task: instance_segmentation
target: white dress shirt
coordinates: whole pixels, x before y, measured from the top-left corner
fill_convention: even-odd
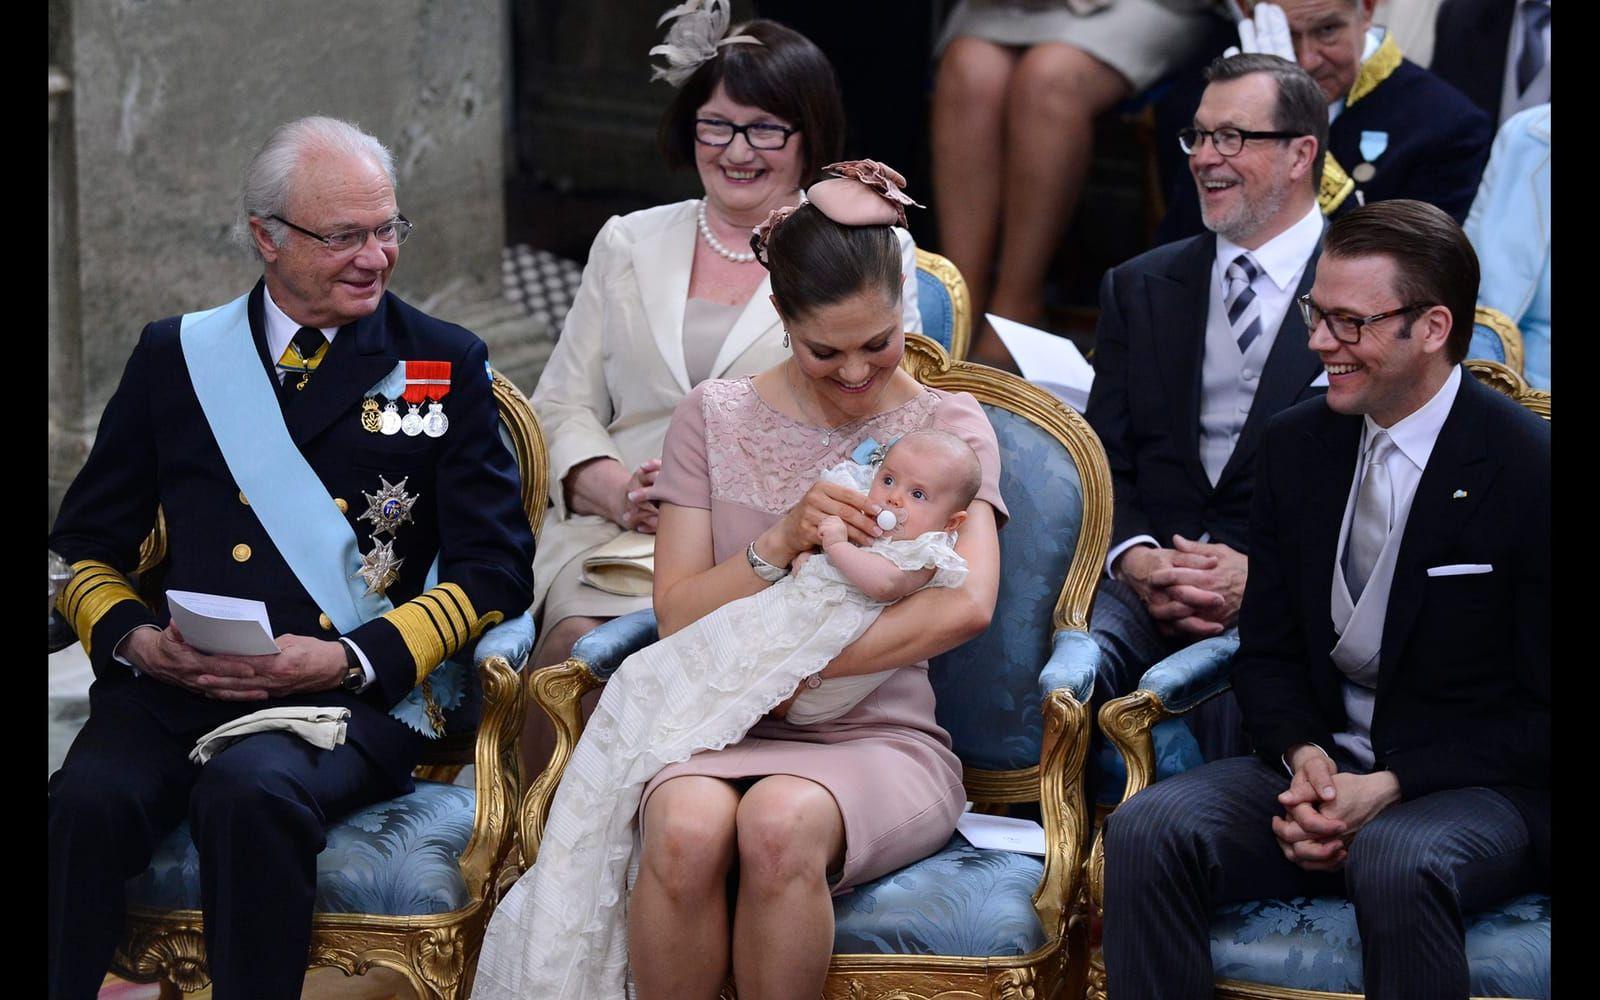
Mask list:
[[[265,333],[270,360],[275,364],[282,355],[302,325],[291,318],[275,303],[269,290],[264,285],[263,293]],[[366,655],[357,644],[346,638],[339,639],[354,652],[363,669],[364,679],[361,689],[363,691],[376,680],[375,671]],[[113,658],[140,673],[131,663],[119,654],[126,636],[114,648]],[[320,329],[324,336],[331,343],[338,332],[338,327]],[[278,380],[281,385],[287,373],[276,369]],[[129,631],[128,635],[139,628],[156,628],[152,625],[140,625]]]
[[[1261,332],[1245,354],[1237,392],[1237,422],[1231,429],[1231,442],[1235,443],[1250,408],[1262,369],[1292,302],[1306,265],[1321,238],[1324,226],[1321,209],[1314,201],[1305,216],[1251,252],[1263,274],[1252,285],[1260,310]],[[1235,258],[1247,249],[1218,234],[1216,238],[1216,252],[1211,271],[1211,284],[1206,325],[1206,348],[1202,363],[1203,367],[1224,344],[1238,351],[1224,305],[1227,289],[1226,271]],[[1148,534],[1131,537],[1111,549],[1105,563],[1107,574],[1116,577],[1111,568],[1122,553],[1134,545],[1147,544],[1160,548],[1170,544],[1170,540],[1159,541]],[[1201,413],[1211,410],[1213,400],[1202,398]],[[1204,454],[1206,429],[1202,427],[1201,444]]]
[[[1375,25],[1368,29],[1364,42],[1363,52],[1360,61],[1364,63],[1373,56],[1382,43],[1387,33],[1387,28]],[[1347,100],[1346,96],[1342,96],[1329,105],[1329,120],[1330,124],[1335,121],[1345,108]]]

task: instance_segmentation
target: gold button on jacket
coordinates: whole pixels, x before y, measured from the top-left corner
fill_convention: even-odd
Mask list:
[[[241,543],[232,548],[232,556],[235,561],[242,563],[247,561],[251,558],[252,552],[251,548],[247,544]]]

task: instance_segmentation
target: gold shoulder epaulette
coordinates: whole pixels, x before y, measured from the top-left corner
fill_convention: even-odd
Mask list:
[[[147,606],[124,576],[109,564],[94,560],[83,560],[72,564],[74,575],[58,597],[56,607],[73,627],[86,653],[91,653],[93,627],[116,604],[128,599]]]
[[[1329,152],[1324,158],[1324,166],[1319,185],[1318,204],[1325,216],[1331,216],[1355,189],[1355,182]]]

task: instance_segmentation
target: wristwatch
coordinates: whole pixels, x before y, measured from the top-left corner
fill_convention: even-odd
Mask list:
[[[359,693],[365,684],[365,672],[353,646],[349,643],[341,641],[340,645],[344,648],[347,666],[340,685],[343,690],[353,693]]]
[[[767,583],[775,583],[787,575],[789,571],[787,567],[775,565],[762,558],[756,551],[753,539],[746,549],[747,562],[758,577]]]

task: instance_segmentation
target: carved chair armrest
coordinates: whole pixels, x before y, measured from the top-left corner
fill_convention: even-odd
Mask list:
[[[1072,901],[1078,898],[1083,859],[1087,851],[1089,827],[1082,779],[1089,741],[1090,716],[1088,707],[1094,684],[1100,650],[1086,631],[1065,628],[1054,633],[1051,656],[1041,670],[1038,681],[1043,699],[1044,733],[1040,766],[1040,803],[1047,848],[1044,873],[1033,902],[1047,933],[1064,937],[1073,908]]]
[[[654,611],[643,610],[607,621],[577,640],[567,661],[531,672],[526,680],[529,697],[552,720],[556,743],[546,768],[531,782],[522,798],[518,818],[521,859],[524,870],[533,864],[554,793],[583,728],[581,701],[583,694],[605,683],[629,655],[658,640]]]
[[[1141,678],[1137,689],[1153,693],[1172,716],[1185,714],[1204,702],[1228,689],[1231,684],[1231,665],[1239,647],[1238,635],[1225,635],[1202,640],[1172,654],[1149,668]]]
[[[629,655],[658,640],[656,619],[653,610],[646,609],[612,619],[590,631],[574,644],[569,662],[576,661],[584,665],[595,680],[602,682],[608,679]]]
[[[536,630],[530,611],[488,629],[478,640],[473,655],[483,694],[483,704],[474,747],[475,816],[472,835],[460,858],[461,872],[474,898],[482,899],[493,892],[492,885],[514,841],[522,773],[518,743],[524,719],[525,699],[520,673],[533,646]]]

